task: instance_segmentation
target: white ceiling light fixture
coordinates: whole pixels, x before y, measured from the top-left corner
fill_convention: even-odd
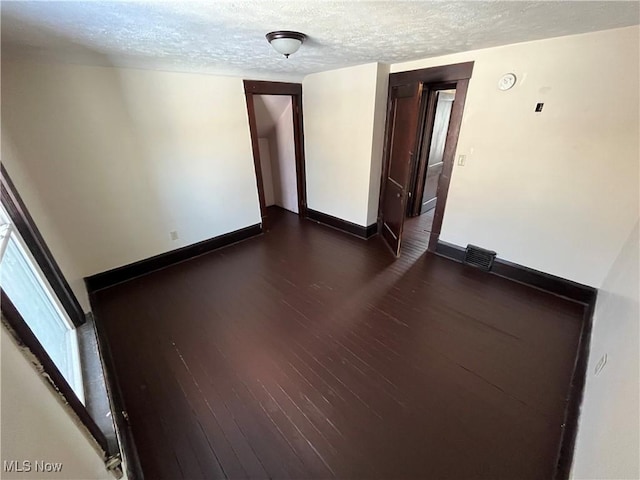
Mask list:
[[[266,34],[266,38],[275,50],[282,54],[287,58],[298,50],[306,38],[305,34],[298,32],[281,30],[283,31],[274,31]]]

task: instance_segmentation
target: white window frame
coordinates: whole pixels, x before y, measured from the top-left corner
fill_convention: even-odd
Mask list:
[[[59,317],[67,328],[67,335],[69,335],[71,350],[69,353],[72,367],[72,377],[70,386],[83,405],[85,404],[84,385],[82,374],[80,355],[76,328],[59,300],[23,239],[11,222],[10,218],[3,205],[0,205],[0,264],[10,240],[13,239],[21,254],[25,257],[30,268],[34,276],[45,293]]]

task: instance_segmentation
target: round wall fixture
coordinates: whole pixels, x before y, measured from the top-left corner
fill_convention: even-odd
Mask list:
[[[515,74],[511,73],[506,73],[499,79],[498,84],[498,88],[503,91],[505,91],[511,89],[515,84],[517,79]]]

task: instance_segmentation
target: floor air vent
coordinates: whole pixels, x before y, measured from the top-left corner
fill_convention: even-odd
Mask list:
[[[466,249],[464,263],[476,267],[485,271],[491,271],[496,255],[496,252],[488,250],[469,244]]]

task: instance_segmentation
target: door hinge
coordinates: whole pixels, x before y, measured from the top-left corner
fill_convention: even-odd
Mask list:
[[[120,454],[118,453],[107,458],[105,462],[106,469],[117,479],[123,478],[122,462]]]

